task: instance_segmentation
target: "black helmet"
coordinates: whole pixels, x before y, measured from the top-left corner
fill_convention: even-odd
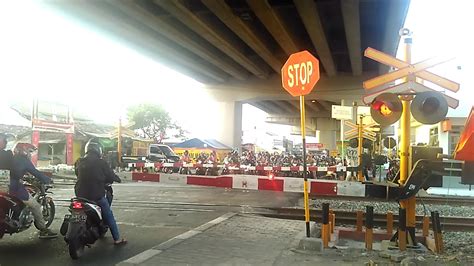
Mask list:
[[[100,158],[102,155],[102,145],[95,140],[93,139],[92,139],[88,141],[85,146],[85,151],[86,155],[93,153],[99,156]]]

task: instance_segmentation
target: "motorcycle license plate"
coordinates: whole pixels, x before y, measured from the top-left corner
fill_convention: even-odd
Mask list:
[[[83,214],[73,214],[69,219],[70,222],[77,223],[81,223],[86,221],[87,220],[87,216]]]

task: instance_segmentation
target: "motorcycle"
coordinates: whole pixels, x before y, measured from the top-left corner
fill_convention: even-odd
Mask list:
[[[0,193],[0,239],[3,238],[4,234],[10,234],[10,235],[24,231],[31,227],[32,223],[38,229],[39,229],[34,219],[33,213],[31,211],[23,202],[23,201],[13,196],[6,193]],[[55,214],[55,205],[52,199],[48,194],[52,194],[49,190],[54,186],[50,185],[45,185],[33,178],[25,177],[23,183],[30,194],[42,207],[42,211],[43,217],[46,222],[45,224],[47,228],[52,224]]]
[[[68,244],[70,257],[75,260],[82,256],[85,246],[89,247],[97,240],[104,237],[109,228],[103,219],[101,209],[96,202],[78,197],[71,198],[71,203],[69,207],[70,214],[66,214],[59,232],[64,236],[64,241]],[[113,195],[112,184],[106,184],[105,188],[105,196],[110,206],[112,205]]]

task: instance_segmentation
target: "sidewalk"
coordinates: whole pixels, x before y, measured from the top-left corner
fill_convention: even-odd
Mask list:
[[[297,250],[299,239],[304,236],[305,223],[301,221],[285,220],[229,213],[217,219],[172,239],[123,262],[117,265],[123,266],[128,265],[263,265],[313,265],[317,263],[328,265],[362,265],[370,260],[362,250],[354,249],[350,256],[346,256],[339,250],[326,250],[322,253],[318,252]]]

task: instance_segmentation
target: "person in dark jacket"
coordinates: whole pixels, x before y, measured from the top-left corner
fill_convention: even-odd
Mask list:
[[[0,170],[10,170],[12,162],[13,157],[13,153],[10,151],[6,151],[7,141],[8,138],[6,134],[2,133],[0,133]]]
[[[108,202],[105,196],[105,187],[107,183],[120,182],[120,180],[109,166],[106,161],[102,159],[102,146],[98,143],[89,141],[86,145],[86,155],[75,163],[75,171],[77,178],[77,182],[75,186],[75,193],[77,197],[79,197],[94,201],[100,206],[105,223],[109,226],[114,240],[114,245],[124,244],[128,242],[125,239],[121,238],[115,218]]]
[[[44,239],[56,238],[58,234],[51,231],[46,227],[46,223],[42,214],[41,206],[36,199],[31,197],[21,181],[21,178],[28,173],[39,179],[41,183],[47,184],[51,182],[50,178],[37,170],[31,161],[31,153],[36,152],[36,147],[29,143],[17,143],[14,148],[12,162],[10,172],[9,194],[23,201],[23,202],[32,212],[35,220],[35,224],[40,231],[39,238]]]

